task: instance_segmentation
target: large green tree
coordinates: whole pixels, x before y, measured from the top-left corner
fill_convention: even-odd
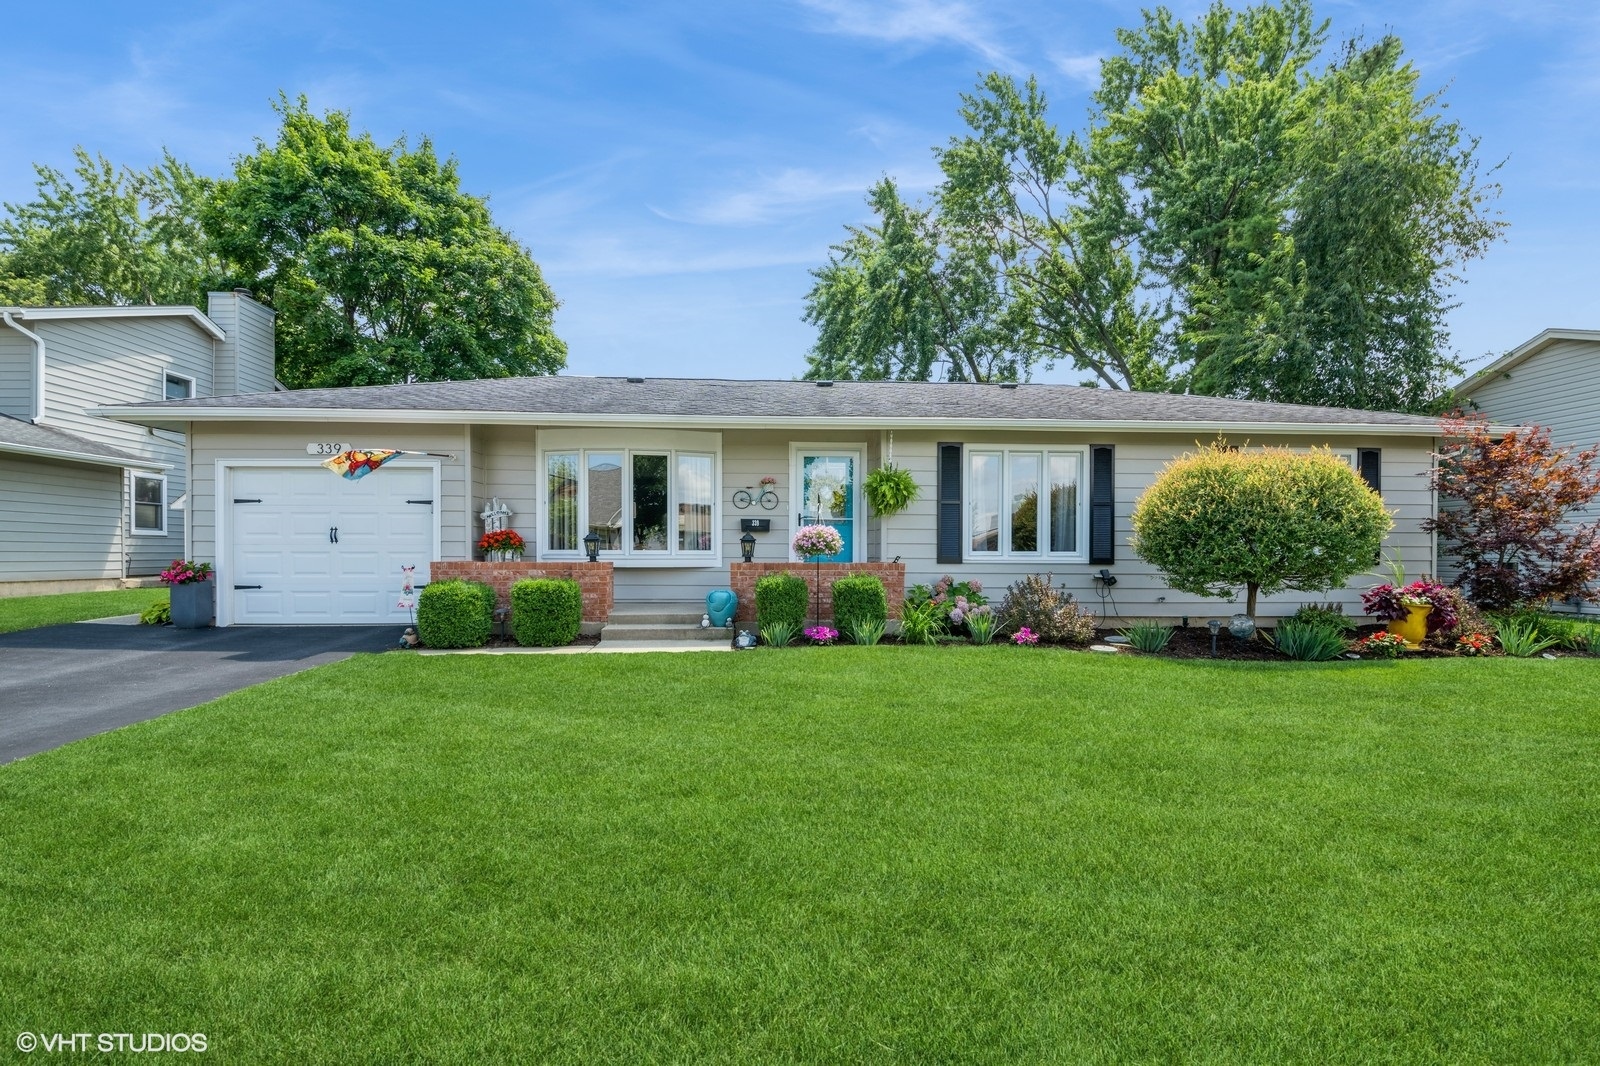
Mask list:
[[[1037,84],[991,74],[962,103],[967,132],[936,153],[945,178],[922,213],[923,249],[885,257],[889,226],[856,228],[815,278],[807,314],[820,328],[812,370],[840,378],[871,365],[874,337],[839,324],[879,320],[883,293],[920,316],[915,328],[938,335],[947,326],[927,310],[940,305],[921,296],[951,260],[984,261],[1003,314],[988,341],[1024,377],[1036,363],[1065,360],[1105,387],[1178,390],[1299,402],[1413,410],[1428,408],[1453,370],[1443,320],[1460,263],[1483,252],[1502,229],[1488,208],[1497,188],[1480,180],[1476,143],[1442,115],[1437,96],[1422,95],[1397,39],[1347,42],[1328,59],[1327,23],[1316,23],[1308,0],[1282,0],[1236,11],[1219,2],[1192,24],[1159,7],[1117,35],[1122,50],[1105,61],[1086,131],[1064,135],[1051,120]],[[849,285],[872,262],[900,264],[896,285]],[[908,361],[905,376],[930,376]]]
[[[7,203],[0,224],[0,303],[109,305],[195,303],[202,300],[208,282],[219,273],[219,264],[207,242],[198,217],[214,183],[168,155],[146,172],[120,167],[79,147],[72,176],[43,165],[37,166],[36,198],[24,204]]]
[[[233,280],[257,290],[279,313],[279,377],[292,387],[357,385],[553,373],[565,366],[565,346],[551,327],[557,301],[527,250],[493,222],[485,201],[461,191],[456,162],[439,158],[426,137],[412,149],[404,140],[381,147],[367,134],[353,134],[346,112],[312,113],[304,100],[278,100],[282,125],[276,141],[239,160],[232,178],[220,183],[206,216],[207,230],[235,272]]]

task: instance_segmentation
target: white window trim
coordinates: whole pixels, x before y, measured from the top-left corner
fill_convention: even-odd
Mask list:
[[[542,561],[587,561],[587,554],[582,545],[582,538],[589,528],[589,454],[619,455],[623,465],[623,549],[601,549],[599,561],[626,568],[717,568],[722,566],[722,458],[720,434],[716,438],[688,439],[676,434],[663,434],[660,440],[643,434],[636,440],[625,442],[587,436],[577,439],[554,437],[537,450],[536,484],[537,488],[536,528],[533,558]],[[636,551],[632,546],[633,455],[665,455],[668,460],[669,519],[677,502],[678,480],[677,468],[679,455],[710,457],[712,466],[711,543],[710,550],[680,550],[676,545],[676,528],[672,528],[667,551]],[[554,550],[547,547],[549,535],[549,456],[574,454],[578,456],[579,502],[577,521],[579,547],[575,550]]]
[[[852,563],[863,562],[867,536],[863,482],[867,471],[865,467],[867,451],[867,442],[820,441],[816,442],[790,442],[790,462],[793,510],[797,523],[802,512],[802,487],[804,483],[803,456],[811,455],[849,454],[855,458],[855,470],[852,512],[856,517],[852,540]],[[790,528],[789,560],[793,562],[805,562],[793,551],[792,540],[797,525]]]
[[[127,484],[129,496],[128,518],[130,535],[140,537],[168,537],[170,503],[167,498],[167,478],[165,474],[134,471],[129,471]],[[137,479],[157,480],[160,484],[161,524],[160,529],[140,529],[137,524],[137,509],[140,505],[136,499]]]
[[[1008,560],[1069,563],[1088,563],[1089,510],[1087,503],[1090,466],[1089,445],[996,445],[968,442],[963,445],[962,468],[962,544],[964,561],[973,564]],[[1047,503],[1050,457],[1071,454],[1079,459],[1077,552],[1053,552],[1043,547],[1048,541]],[[1010,550],[1011,457],[1012,453],[1034,455],[1040,457],[1039,516],[1036,520],[1041,547],[1033,552],[1014,552]],[[974,551],[972,547],[972,501],[974,497],[971,472],[973,454],[998,454],[1001,458],[1000,514],[999,535],[1000,550],[992,552]]]
[[[163,375],[161,386],[161,399],[166,401],[166,385],[169,378],[186,382],[188,386],[188,398],[194,398],[198,395],[196,378],[171,370],[166,370]]]

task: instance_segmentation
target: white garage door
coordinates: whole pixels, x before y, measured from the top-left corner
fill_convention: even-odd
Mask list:
[[[428,563],[435,558],[433,468],[390,464],[353,482],[318,467],[233,467],[229,481],[227,531],[229,568],[222,593],[232,597],[231,622],[238,624],[326,624],[407,622],[412,614],[399,606],[405,564],[415,566],[417,581],[427,581]]]

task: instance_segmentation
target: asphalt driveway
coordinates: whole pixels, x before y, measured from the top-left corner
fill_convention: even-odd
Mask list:
[[[394,625],[347,627],[234,627],[199,630],[87,622],[0,634],[0,764],[92,735],[196,705],[248,686],[361,653],[393,648],[402,627]]]

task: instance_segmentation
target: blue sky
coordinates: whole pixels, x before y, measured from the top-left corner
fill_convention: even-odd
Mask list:
[[[1136,22],[1139,4],[1083,2],[988,4],[958,0],[796,0],[764,3],[606,4],[272,4],[148,5],[28,5],[7,15],[6,91],[0,99],[0,200],[30,197],[33,161],[68,167],[75,144],[140,167],[155,161],[163,144],[201,171],[216,174],[276,129],[269,102],[279,90],[306,94],[316,109],[344,109],[382,141],[427,133],[442,153],[458,156],[464,181],[533,252],[563,304],[556,318],[574,373],[789,377],[800,374],[813,331],[800,320],[809,275],[847,224],[868,218],[862,194],[883,173],[920,193],[937,179],[930,149],[958,131],[957,98],[987,69],[1040,77],[1059,124],[1081,126],[1099,55],[1115,48],[1113,29]],[[1428,87],[1446,87],[1451,114],[1481,140],[1484,159],[1499,161],[1508,238],[1470,267],[1451,320],[1454,349],[1474,364],[1551,326],[1600,327],[1599,257],[1600,105],[1600,4],[1421,0],[1409,4],[1321,3],[1335,35],[1399,33]],[[1042,379],[1077,381],[1071,368],[1056,368]],[[1173,9],[1190,16],[1204,5],[1178,2]]]

